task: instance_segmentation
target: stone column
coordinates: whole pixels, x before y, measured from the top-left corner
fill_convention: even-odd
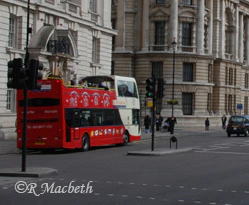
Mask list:
[[[240,6],[236,5],[235,6],[235,28],[234,43],[234,59],[235,61],[239,61],[238,57],[238,53],[239,39],[239,32],[238,34],[239,30],[239,11],[238,7]]]
[[[170,17],[170,24],[171,34],[171,38],[169,43],[173,42],[174,38],[175,38],[176,43],[178,39],[178,0],[171,0]],[[172,46],[171,45],[171,50],[173,50]]]
[[[204,17],[205,11],[204,4],[204,0],[199,0],[198,3],[198,20],[197,37],[197,53],[199,54],[203,54],[204,52]]]
[[[246,55],[247,65],[249,65],[249,18],[247,15],[246,23],[247,23],[246,38]]]
[[[143,16],[142,25],[142,51],[148,51],[149,45],[149,32],[150,34],[149,27],[149,2],[150,2],[149,0],[145,0],[144,2],[143,0],[143,11],[142,18]]]
[[[208,52],[211,56],[213,47],[212,45],[213,43],[213,0],[210,0],[210,9],[209,13],[210,12],[209,16],[210,16],[209,22],[209,26],[208,41]]]
[[[244,16],[241,12],[240,16],[240,20],[239,23],[240,23],[239,27],[240,25],[239,30],[239,58],[240,62],[243,62],[244,58],[243,52],[244,50],[244,45],[243,40],[244,40],[243,36],[244,32],[243,33],[244,29]]]
[[[220,45],[219,51],[220,55],[220,58],[225,58],[225,22],[226,24],[225,19],[225,0],[221,0],[221,22],[220,37],[220,41],[219,45]]]
[[[121,0],[123,1],[118,1],[117,10],[118,10],[117,15],[117,22],[116,29],[118,30],[118,34],[115,38],[116,42],[116,47],[115,51],[123,51],[125,50],[124,46],[125,48],[125,6],[126,0]]]

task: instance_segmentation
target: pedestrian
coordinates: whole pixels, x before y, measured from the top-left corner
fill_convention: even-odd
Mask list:
[[[209,131],[210,121],[209,123],[209,118],[206,118],[205,123],[205,131]]]
[[[146,115],[146,117],[144,119],[145,133],[147,134],[149,132],[151,124],[151,117],[148,115]]]
[[[226,122],[227,118],[226,118],[225,114],[224,114],[221,119],[222,121],[222,128],[225,129],[226,129]]]
[[[169,121],[169,128],[170,134],[174,134],[174,130],[175,124],[177,124],[176,118],[172,115],[172,116]]]
[[[159,113],[158,115],[157,113],[156,118],[156,131],[159,131],[160,123]]]
[[[162,131],[162,128],[163,118],[160,114],[159,116],[159,130]]]

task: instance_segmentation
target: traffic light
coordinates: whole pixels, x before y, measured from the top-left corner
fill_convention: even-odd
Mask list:
[[[147,83],[146,87],[147,93],[146,92],[146,97],[150,98],[154,98],[154,92],[155,88],[154,90],[155,83],[153,78],[148,78],[146,81],[146,85]]]
[[[164,79],[162,78],[158,78],[158,82],[157,87],[158,85],[157,90],[157,98],[163,98],[164,97],[165,83]]]
[[[7,87],[10,88],[19,89],[20,77],[20,71],[23,66],[23,63],[21,58],[17,58],[19,59],[14,59],[13,61],[9,61],[8,64],[8,80]]]
[[[43,65],[39,60],[31,59],[29,62],[28,71],[28,75],[27,86],[29,90],[40,90],[41,88],[41,83],[39,82],[37,82],[37,80],[41,80],[43,76],[41,75],[43,74],[38,71],[43,69]]]

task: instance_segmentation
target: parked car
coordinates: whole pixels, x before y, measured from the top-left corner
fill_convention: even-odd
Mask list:
[[[232,116],[231,116],[228,122],[226,130],[227,132],[227,136],[230,137],[232,133],[233,134],[237,134],[238,137],[241,134],[245,136],[246,138],[249,134],[249,115],[234,115]]]

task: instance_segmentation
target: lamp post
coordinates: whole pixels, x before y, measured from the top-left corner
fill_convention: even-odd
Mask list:
[[[174,38],[174,40],[171,44],[173,45],[173,76],[172,91],[172,100],[174,100],[174,82],[175,68],[175,54],[176,44],[177,44],[175,40]],[[173,113],[174,109],[174,103],[172,103],[172,116],[174,115],[174,111]]]

